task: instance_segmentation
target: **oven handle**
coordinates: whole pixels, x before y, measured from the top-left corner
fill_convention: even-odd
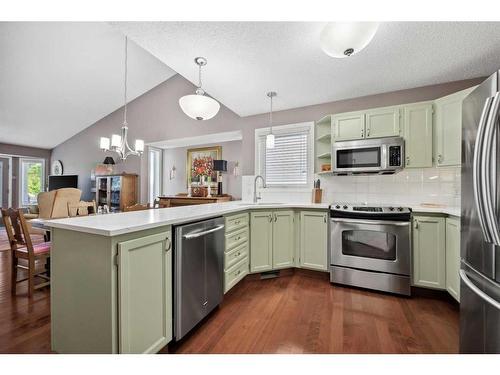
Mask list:
[[[382,225],[403,226],[409,226],[411,222],[407,221],[403,222],[397,221],[371,220],[361,220],[357,219],[339,218],[331,218],[330,220],[333,222],[360,224],[373,225]]]

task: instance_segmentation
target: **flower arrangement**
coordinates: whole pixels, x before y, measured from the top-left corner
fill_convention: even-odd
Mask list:
[[[196,157],[193,159],[191,171],[191,178],[194,180],[198,180],[201,176],[211,177],[213,173],[213,158],[210,156],[203,156],[199,157]]]

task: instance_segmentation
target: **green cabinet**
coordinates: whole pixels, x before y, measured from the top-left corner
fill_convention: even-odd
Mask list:
[[[118,318],[119,353],[156,353],[172,339],[172,264],[171,237],[170,232],[165,232],[118,243]]]
[[[433,135],[433,116],[432,118],[433,108],[432,103],[428,102],[408,105],[404,106],[403,110],[404,114],[404,127],[405,149],[406,158],[405,163],[405,168],[417,168],[432,167]]]
[[[435,147],[435,153],[434,157],[437,166],[448,166],[461,165],[461,142],[462,120],[462,100],[476,87],[473,87],[438,99],[434,101],[435,111],[435,129],[434,133]]]
[[[446,289],[458,302],[460,299],[460,278],[459,274],[460,266],[460,219],[455,217],[448,217],[446,220]]]
[[[379,138],[384,137],[399,136],[401,131],[400,126],[400,107],[387,107],[383,108],[372,109],[365,112],[365,118],[366,138]]]
[[[335,141],[350,140],[362,139],[365,138],[365,117],[364,112],[353,112],[351,113],[346,113],[338,115],[332,116],[332,134]]]
[[[445,229],[445,217],[414,215],[413,220],[413,285],[441,289],[446,289],[445,240],[446,236]]]
[[[285,210],[277,210],[273,211],[256,211],[251,213],[250,218],[250,249],[250,272],[262,272],[284,268],[293,267],[294,263],[294,215],[293,211]]]
[[[328,271],[327,256],[327,219],[328,215],[326,212],[312,211],[300,211],[300,267],[323,271]]]

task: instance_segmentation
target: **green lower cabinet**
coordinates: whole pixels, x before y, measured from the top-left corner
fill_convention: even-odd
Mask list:
[[[118,243],[118,321],[119,353],[156,353],[172,340],[172,266],[171,233],[165,232]]]
[[[273,262],[272,260],[273,269],[289,268],[294,266],[294,211],[275,211],[273,214],[272,232],[273,230]]]
[[[273,218],[272,211],[258,211],[250,213],[250,244],[251,248],[250,253],[250,272],[262,272],[272,270],[273,266],[272,250],[273,244],[273,233],[272,224]]]
[[[460,278],[459,274],[460,266],[460,218],[448,217],[446,220],[446,290],[458,301],[460,301]]]
[[[327,218],[328,214],[326,212],[310,211],[300,211],[300,267],[323,271],[328,271],[327,256]]]
[[[413,220],[413,285],[438,289],[446,289],[445,241],[446,236],[445,229],[445,217],[440,217],[414,215]]]

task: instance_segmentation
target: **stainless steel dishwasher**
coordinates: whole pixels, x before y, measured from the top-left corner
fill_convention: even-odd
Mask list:
[[[225,241],[224,230],[224,220],[221,216],[216,218],[175,227],[174,267],[174,335],[176,340],[180,340],[184,336],[216,307],[220,304],[223,298],[223,261]]]

